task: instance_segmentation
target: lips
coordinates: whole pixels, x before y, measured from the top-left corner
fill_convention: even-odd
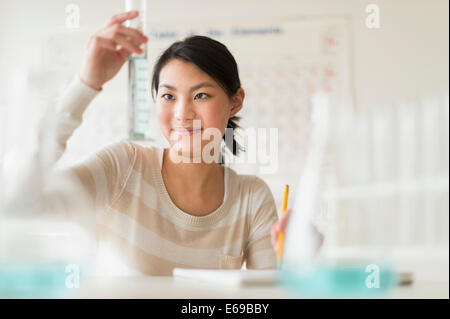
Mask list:
[[[192,130],[195,128],[191,127],[177,127],[179,128],[174,128],[174,130],[179,131]]]
[[[192,127],[188,128],[174,128],[173,131],[175,134],[180,135],[191,135],[202,131],[202,128],[198,129],[195,129]]]

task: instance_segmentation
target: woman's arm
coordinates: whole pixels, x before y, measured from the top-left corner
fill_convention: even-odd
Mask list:
[[[97,96],[100,90],[95,90],[82,82],[78,75],[76,75],[66,89],[61,97],[58,101],[55,111],[56,115],[55,119],[56,123],[55,131],[56,145],[57,148],[55,161],[59,160],[65,151],[66,149],[66,143],[76,129],[81,125],[83,114],[92,100]],[[44,121],[39,129],[44,132],[47,128]]]
[[[89,39],[80,73],[74,78],[57,104],[56,111],[56,140],[57,149],[55,161],[59,159],[66,149],[66,143],[75,130],[81,125],[83,114],[91,101],[102,89],[103,85],[114,77],[126,61],[129,55],[133,53],[142,53],[139,45],[149,40],[139,31],[122,25],[126,20],[136,18],[139,12],[133,11],[115,15]],[[78,181],[77,185],[88,195],[89,207],[99,210],[114,201],[120,192],[135,159],[135,151],[131,143],[119,142],[111,145],[94,154],[81,163],[65,169],[58,170],[57,173],[60,177]],[[70,194],[60,194],[60,198],[66,207],[72,204],[77,198],[70,199]]]
[[[90,103],[101,90],[103,85],[116,75],[131,53],[140,53],[139,44],[148,41],[138,30],[124,27],[122,23],[137,16],[137,12],[128,12],[113,16],[106,24],[91,37],[88,43],[80,72],[72,81],[58,100],[55,111],[56,117],[44,117],[40,123],[38,135],[52,149],[41,147],[38,152],[33,153],[29,160],[28,171],[26,175],[21,181],[16,181],[17,190],[27,185],[38,185],[30,189],[37,198],[41,198],[47,205],[60,211],[65,210],[73,211],[84,209],[87,205],[80,205],[81,202],[90,202],[88,206],[98,208],[103,207],[117,196],[134,160],[134,147],[129,143],[123,142],[115,143],[92,155],[88,159],[77,165],[63,169],[53,170],[56,163],[66,150],[66,143],[76,129],[81,125],[84,112]],[[31,205],[17,199],[11,205],[18,208],[25,205]],[[41,163],[43,152],[47,155],[48,151],[55,151],[54,156],[46,156],[45,163]]]
[[[57,119],[57,143],[59,148],[57,156],[57,160],[63,154],[67,141],[82,121],[82,116],[85,110],[94,97],[101,91],[103,85],[114,77],[126,61],[130,54],[143,52],[138,45],[149,41],[141,32],[135,29],[126,27],[121,24],[125,21],[137,17],[138,13],[136,10],[115,15],[100,29],[92,35],[88,42],[80,73],[74,79],[67,89],[57,105],[56,109]]]
[[[252,197],[249,235],[245,253],[246,263],[247,269],[276,269],[276,256],[271,245],[271,229],[273,224],[278,220],[277,211],[274,199],[269,187],[262,179],[255,177],[255,182],[252,191]]]

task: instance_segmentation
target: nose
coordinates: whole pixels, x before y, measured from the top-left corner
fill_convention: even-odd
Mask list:
[[[191,103],[188,101],[181,99],[176,103],[174,114],[174,115],[176,119],[179,123],[184,123],[188,121],[186,120],[193,120],[195,117],[195,112]]]

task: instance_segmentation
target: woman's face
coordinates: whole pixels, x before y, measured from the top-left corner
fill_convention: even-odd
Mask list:
[[[198,157],[206,144],[215,143],[220,145],[221,139],[225,132],[229,118],[234,116],[242,107],[244,92],[242,87],[231,100],[221,86],[212,78],[194,64],[178,59],[172,59],[160,70],[159,85],[156,98],[156,104],[158,121],[163,134],[170,144],[171,148],[177,152],[181,151],[191,156]],[[216,135],[206,136],[205,129],[207,133],[214,131]],[[201,142],[194,148],[194,139]]]

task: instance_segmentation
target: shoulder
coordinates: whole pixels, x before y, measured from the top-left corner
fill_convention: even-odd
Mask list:
[[[264,179],[255,175],[238,174],[231,169],[230,170],[231,174],[233,174],[236,181],[235,185],[240,198],[244,198],[248,201],[249,213],[251,214],[258,210],[263,206],[275,206],[274,198],[271,190],[269,186]]]
[[[96,157],[100,160],[100,164],[107,170],[108,174],[117,174],[123,176],[124,179],[128,179],[132,174],[133,172],[137,172],[142,175],[149,176],[154,167],[158,167],[158,160],[157,156],[160,148],[156,146],[145,145],[145,144],[133,141],[123,140],[121,141],[115,142],[108,145],[96,153]]]
[[[121,157],[126,157],[129,159],[140,159],[143,157],[157,155],[160,148],[151,144],[150,146],[133,141],[122,140],[122,141],[112,143],[107,146],[98,152],[101,153],[109,153],[114,154]]]
[[[154,174],[156,169],[160,167],[160,159],[162,152],[164,148],[156,145],[132,141],[134,142],[128,142],[130,147],[133,149],[135,159],[133,164],[134,168],[142,174],[150,176],[152,174]]]
[[[122,175],[126,175],[131,167],[134,165],[136,158],[136,151],[131,143],[127,141],[123,140],[106,145],[96,152],[93,158],[93,162],[94,168],[100,166],[104,169],[106,174],[109,175],[117,174]]]
[[[133,144],[134,143],[124,140],[109,144],[95,153],[101,158],[111,157],[116,160],[121,161],[126,160],[130,160],[134,158],[136,154],[136,150]]]
[[[258,193],[263,193],[272,195],[269,185],[261,178],[255,175],[252,175],[253,182],[252,180],[252,182],[253,192]]]
[[[252,187],[252,209],[257,211],[266,208],[270,210],[276,207],[273,195],[271,190],[268,184],[261,178],[257,176],[253,176]]]
[[[241,189],[245,191],[248,194],[247,199],[248,200],[245,212],[250,241],[257,239],[264,238],[268,235],[273,224],[278,218],[277,207],[270,187],[264,179],[255,175],[238,175],[241,185]]]
[[[148,154],[155,155],[162,150],[163,149],[155,145],[146,145],[146,144],[134,141],[126,141],[136,154],[141,155],[150,155]]]
[[[255,175],[238,174],[231,169],[230,170],[235,176],[239,190],[243,192],[251,194],[255,197],[266,194],[272,194],[270,188],[266,182],[262,178]]]

